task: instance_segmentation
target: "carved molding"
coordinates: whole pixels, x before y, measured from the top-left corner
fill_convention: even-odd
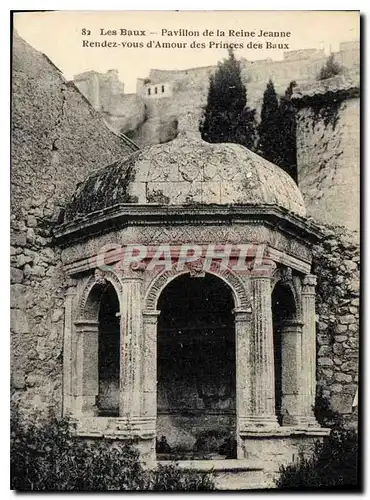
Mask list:
[[[111,284],[115,288],[118,298],[120,298],[122,291],[122,283],[116,274],[111,271],[103,271],[97,268],[94,272],[94,275],[90,276],[81,294],[77,311],[78,311],[77,317],[80,321],[85,319],[92,320],[97,320],[99,311],[99,307],[97,307],[106,288]],[[96,292],[93,298],[91,295],[94,289]]]
[[[246,310],[250,308],[250,300],[247,293],[246,287],[242,279],[234,272],[227,268],[222,268],[217,262],[213,262],[208,272],[223,280],[232,290],[236,309],[242,309]],[[151,311],[156,310],[157,302],[162,291],[173,279],[189,272],[189,270],[184,270],[178,271],[176,263],[172,269],[163,272],[154,278],[147,288],[144,301],[146,311]]]
[[[271,286],[271,293],[277,284],[281,284],[289,288],[292,293],[293,298],[296,312],[296,319],[299,320],[302,316],[302,308],[300,278],[294,275],[292,269],[288,267],[282,266],[278,266],[274,272],[272,277]]]

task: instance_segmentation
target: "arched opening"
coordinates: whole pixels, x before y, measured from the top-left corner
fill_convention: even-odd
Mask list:
[[[119,385],[120,363],[120,320],[118,315],[119,311],[119,302],[116,291],[110,283],[105,289],[101,297],[98,320],[99,322],[98,365],[99,381],[99,389],[97,403],[99,416],[119,416]]]
[[[272,294],[272,311],[273,323],[274,345],[275,390],[275,408],[278,421],[281,426],[284,422],[284,417],[286,410],[284,407],[284,402],[285,390],[288,380],[286,380],[285,371],[289,363],[294,363],[296,360],[289,359],[290,353],[284,336],[288,325],[296,319],[296,309],[294,297],[290,287],[279,282],[275,287]]]
[[[235,328],[233,315],[234,303],[231,290],[221,279],[209,274],[196,278],[186,274],[172,280],[161,293],[158,303],[160,314],[158,322],[157,349],[157,457],[188,458],[199,459],[209,457],[236,458],[236,444],[235,440],[236,420],[235,398],[236,384],[236,363]]]

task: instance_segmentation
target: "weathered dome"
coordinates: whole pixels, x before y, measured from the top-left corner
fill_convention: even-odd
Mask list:
[[[120,203],[180,205],[218,204],[225,205],[237,204],[257,206],[262,205],[276,206],[299,216],[305,216],[306,212],[302,196],[297,186],[290,176],[280,168],[240,145],[231,143],[211,144],[203,141],[194,134],[180,134],[176,139],[168,143],[146,147],[124,160],[115,163],[92,175],[78,187],[66,211],[66,219],[70,220],[83,215],[110,207]]]

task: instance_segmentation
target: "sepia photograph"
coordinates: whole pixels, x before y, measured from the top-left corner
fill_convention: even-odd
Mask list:
[[[216,11],[59,11],[11,11],[11,35],[10,398],[10,489],[18,491],[173,491],[362,491],[358,438],[360,345],[360,11]]]

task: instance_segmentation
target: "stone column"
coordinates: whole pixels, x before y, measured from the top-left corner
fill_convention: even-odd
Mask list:
[[[76,294],[75,288],[69,288],[66,293],[65,298],[65,315],[64,328],[63,351],[63,415],[66,415],[72,411],[72,400],[73,392],[72,377],[73,355],[73,313]]]
[[[315,293],[316,277],[313,275],[306,275],[303,280],[302,285],[302,318],[303,322],[302,339],[302,360],[301,383],[302,419],[302,423],[309,425],[318,425],[314,416],[313,409],[315,403],[316,387],[316,326],[315,303]]]
[[[235,320],[236,365],[236,398],[237,450],[237,457],[241,459],[245,456],[243,449],[243,441],[241,436],[248,427],[250,420],[253,397],[252,387],[251,382],[253,370],[251,352],[251,339],[252,335],[251,310],[236,309],[233,311]]]
[[[142,411],[142,415],[153,420],[155,428],[155,424],[157,413],[157,322],[160,311],[154,310],[152,311],[143,311],[143,335],[144,339],[143,354],[142,388],[143,392]]]
[[[271,278],[266,276],[256,277],[251,278],[252,284],[252,294],[253,298],[252,313],[252,328],[251,363],[253,370],[251,379],[253,394],[251,423],[261,429],[277,428],[278,426],[275,410],[274,355],[272,315],[271,294]]]
[[[304,354],[302,351],[302,327],[303,323],[297,320],[288,320],[284,322],[281,331],[281,340],[282,384],[282,397],[281,412],[283,420],[283,425],[293,425],[300,423],[300,419],[303,412],[300,393],[302,366],[302,358]]]
[[[120,395],[119,416],[128,418],[139,417],[140,413],[142,395],[141,392],[141,371],[143,367],[142,358],[142,350],[143,346],[141,330],[142,321],[141,294],[142,277],[140,272],[136,272],[122,278],[121,315],[121,352],[120,375]]]
[[[98,338],[99,326],[97,321],[91,320],[80,320],[75,322],[76,331],[75,346],[75,358],[73,361],[73,379],[72,377],[74,416],[93,416],[97,415],[96,398],[98,394],[99,386],[98,351]]]

